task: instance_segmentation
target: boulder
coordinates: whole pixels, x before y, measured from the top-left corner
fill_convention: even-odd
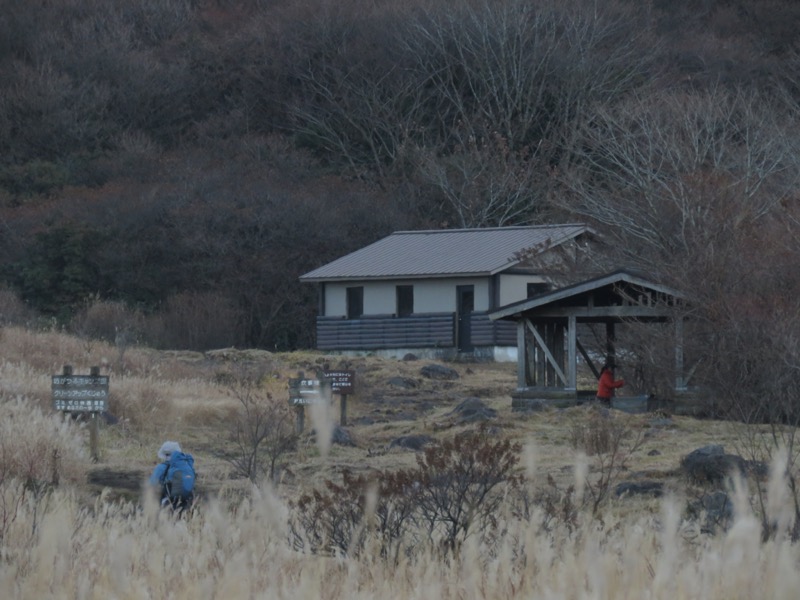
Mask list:
[[[688,516],[697,519],[702,518],[701,531],[704,533],[715,534],[719,529],[727,530],[734,518],[734,509],[733,504],[726,492],[716,491],[699,499],[689,503],[687,509]]]
[[[460,422],[471,422],[491,419],[496,417],[497,411],[487,406],[484,402],[477,398],[467,398],[461,402],[452,410],[450,414],[458,417]]]
[[[355,447],[356,445],[352,438],[350,432],[346,429],[339,426],[335,426],[333,431],[332,438],[332,443],[337,445],[344,446]]]
[[[391,442],[389,446],[391,448],[395,448],[395,447],[408,449],[416,451],[421,451],[424,447],[426,445],[432,442],[434,440],[429,436],[419,434],[421,435],[411,435],[398,437]]]
[[[618,484],[615,489],[615,495],[618,497],[638,495],[645,495],[655,497],[662,497],[664,490],[663,482],[655,481],[630,481]]]
[[[441,380],[454,380],[460,377],[459,373],[453,368],[438,364],[430,364],[421,368],[420,372],[422,376],[430,379]]]
[[[404,389],[412,389],[417,387],[417,382],[413,379],[405,377],[397,376],[390,378],[387,382],[387,384],[393,387],[396,387]]]
[[[747,462],[741,456],[725,453],[722,445],[710,445],[695,450],[681,460],[681,468],[690,480],[701,483],[721,484],[733,474],[747,475]]]

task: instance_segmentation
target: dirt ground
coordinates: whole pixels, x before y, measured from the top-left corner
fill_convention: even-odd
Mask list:
[[[319,448],[308,418],[297,449],[285,458],[276,488],[279,494],[290,497],[327,479],[339,479],[342,471],[363,472],[414,466],[418,451],[397,445],[396,441],[405,436],[425,436],[436,440],[483,424],[498,436],[519,442],[525,449],[524,464],[535,479],[544,482],[549,477],[566,486],[573,480],[573,469],[581,454],[574,440],[598,407],[547,408],[536,412],[512,411],[511,394],[516,384],[516,364],[507,363],[465,362],[441,362],[424,360],[395,360],[372,357],[344,358],[311,353],[270,354],[229,351],[200,355],[191,353],[165,354],[159,359],[173,368],[180,362],[182,375],[218,381],[235,363],[269,364],[279,379],[274,388],[288,397],[288,378],[320,368],[354,371],[355,391],[347,396],[347,424],[342,429],[352,443],[334,444],[326,452]],[[685,490],[678,471],[681,458],[698,447],[716,443],[732,449],[738,438],[731,424],[656,413],[632,414],[602,409],[604,417],[616,420],[640,443],[637,449],[625,457],[627,467],[620,472],[619,479],[663,481],[670,489]],[[87,492],[134,500],[140,497],[143,483],[156,462],[155,451],[160,444],[157,434],[132,436],[120,430],[119,425],[104,425],[101,430],[102,448],[100,461],[89,471]],[[220,445],[225,442],[225,419],[187,419],[177,434],[185,450],[194,454],[198,471],[198,492],[206,497],[244,493],[252,485],[220,457]],[[467,418],[456,409],[465,402],[481,402],[486,408],[485,413]],[[334,395],[330,413],[333,424],[339,424],[339,398]],[[204,404],[213,404],[213,399],[205,399]],[[428,373],[431,367],[442,372]],[[165,390],[173,384],[164,381]]]

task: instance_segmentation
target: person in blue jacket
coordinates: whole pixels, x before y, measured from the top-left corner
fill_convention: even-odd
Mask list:
[[[161,505],[166,506],[172,504],[173,508],[190,508],[193,498],[192,490],[194,481],[193,458],[188,454],[183,453],[178,442],[172,441],[167,441],[162,444],[157,454],[158,458],[162,461],[154,469],[149,479],[150,486],[159,493]],[[176,461],[190,472],[190,478],[185,492],[178,496],[170,496],[170,484],[167,480],[168,470],[172,464],[174,469]]]

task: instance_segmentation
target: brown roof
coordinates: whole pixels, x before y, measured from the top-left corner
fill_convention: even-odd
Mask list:
[[[517,253],[524,251],[543,252],[591,230],[581,223],[556,225],[447,230],[404,231],[396,232],[367,246],[302,275],[300,279],[306,282],[345,280],[413,278],[449,276],[482,276],[495,274],[519,264],[521,260]]]

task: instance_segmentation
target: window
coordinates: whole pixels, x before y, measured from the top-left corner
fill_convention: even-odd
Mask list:
[[[357,319],[363,315],[363,287],[348,287],[346,290],[347,314],[347,319]]]
[[[413,286],[409,285],[398,285],[396,288],[396,313],[398,317],[407,317],[414,313],[414,305]]]
[[[551,286],[547,283],[527,283],[527,297],[530,298],[549,291]]]

